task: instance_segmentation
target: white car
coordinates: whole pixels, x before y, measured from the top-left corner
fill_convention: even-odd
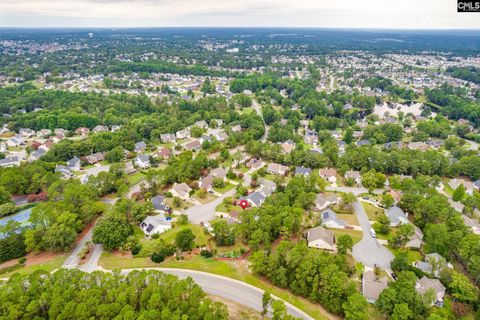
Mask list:
[[[370,228],[370,235],[374,238],[376,238],[376,233],[374,229],[372,228]]]

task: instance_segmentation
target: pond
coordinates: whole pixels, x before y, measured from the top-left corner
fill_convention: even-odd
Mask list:
[[[33,207],[30,207],[12,215],[1,218],[0,219],[0,225],[5,225],[11,220],[19,222],[23,224],[27,222],[31,214]]]

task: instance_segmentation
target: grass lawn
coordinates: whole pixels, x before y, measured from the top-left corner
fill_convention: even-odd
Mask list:
[[[337,238],[341,235],[346,234],[350,235],[352,237],[354,245],[355,244],[357,243],[362,239],[363,235],[362,231],[358,230],[344,229],[336,229],[330,228],[329,230],[333,231],[335,234]]]
[[[419,251],[404,249],[393,248],[389,245],[386,247],[395,255],[396,255],[402,251],[408,252],[407,253],[407,255],[409,263],[412,263],[416,261],[421,261],[424,259]]]
[[[44,263],[35,264],[27,266],[21,267],[18,269],[13,270],[9,272],[2,273],[1,269],[0,272],[0,278],[6,278],[16,273],[23,274],[29,274],[34,272],[38,270],[44,270],[48,272],[50,272],[61,267],[65,261],[66,257],[65,255],[62,255],[55,258],[54,259]]]
[[[173,243],[177,234],[182,230],[190,228],[196,237],[194,242],[200,245],[205,245],[207,244],[210,237],[210,235],[205,233],[204,229],[202,226],[198,225],[192,225],[188,224],[190,225],[177,226],[161,234],[160,234],[159,238],[164,240],[167,243]]]
[[[384,213],[384,209],[377,207],[372,204],[367,202],[361,201],[361,203],[363,206],[370,221],[376,221],[379,215],[385,214]]]
[[[337,214],[337,218],[343,220],[344,220],[350,225],[359,225],[358,221],[355,214]]]
[[[197,190],[193,196],[193,198],[194,198],[204,204],[208,203],[216,199],[216,197],[210,193],[206,192],[207,193],[203,193],[203,197],[199,196],[202,192],[202,190]]]
[[[214,188],[214,191],[218,192],[223,194],[224,193],[234,188],[235,187],[234,185],[230,183],[226,183],[224,187],[222,188]]]
[[[130,175],[129,174],[127,178],[130,185],[134,185],[136,184],[145,178],[145,174],[144,174],[141,172],[137,171],[136,173]]]
[[[250,169],[244,164],[240,165],[238,168],[234,169],[243,173],[245,173],[249,171]]]

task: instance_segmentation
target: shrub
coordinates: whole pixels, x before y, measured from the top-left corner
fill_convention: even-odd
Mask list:
[[[205,250],[201,250],[200,255],[206,258],[209,258],[213,256],[213,255],[212,251],[204,249]]]
[[[24,257],[23,257],[19,259],[18,262],[20,264],[25,264],[25,263],[27,259]]]
[[[24,242],[25,240],[23,234],[12,234],[7,237],[0,240],[0,263],[14,259],[22,257],[26,254],[26,247]]]
[[[131,251],[132,255],[136,255],[141,251],[142,247],[143,246],[139,243],[137,243],[132,249]]]
[[[0,206],[0,217],[7,216],[12,214],[16,212],[16,208],[14,204],[12,203],[5,203],[1,205]]]
[[[157,252],[159,253],[153,253],[151,257],[151,260],[156,263],[160,263],[164,261],[165,257],[165,255],[161,252]]]

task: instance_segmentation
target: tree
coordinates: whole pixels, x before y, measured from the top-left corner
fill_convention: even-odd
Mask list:
[[[391,229],[390,224],[391,223],[390,220],[387,215],[383,214],[379,215],[376,222],[374,223],[373,228],[374,228],[376,232],[383,234],[387,234],[389,233]]]
[[[270,292],[266,291],[265,290],[262,296],[262,311],[261,313],[263,319],[267,314],[268,312],[268,308],[272,300]]]
[[[122,161],[124,158],[124,150],[121,146],[117,146],[110,151],[106,153],[105,159],[110,163],[116,163]]]
[[[357,201],[357,200],[356,196],[352,193],[351,192],[341,193],[342,202],[346,205],[349,205]]]
[[[208,94],[212,94],[215,93],[215,86],[211,81],[209,77],[208,76],[202,85],[201,90],[201,92]]]
[[[381,202],[384,207],[388,209],[389,208],[393,205],[395,201],[392,195],[388,193],[384,193],[386,194],[383,194]]]
[[[110,212],[100,219],[96,225],[93,230],[93,242],[103,244],[106,250],[111,250],[120,248],[127,240],[129,236],[133,233],[131,225],[128,222],[125,216],[116,212]]]
[[[226,246],[233,245],[235,242],[235,232],[234,225],[229,225],[226,220],[222,219],[221,219],[214,221],[212,224],[213,232],[215,241],[218,246]]]
[[[404,271],[409,269],[410,265],[407,253],[403,251],[400,251],[395,257],[391,263],[391,267],[393,271],[399,272],[400,271]]]
[[[448,288],[449,288],[453,297],[458,300],[462,302],[471,303],[478,301],[478,294],[479,294],[478,290],[469,280],[466,276],[457,272],[453,272],[451,276],[451,280],[448,284]]]
[[[0,205],[0,217],[7,216],[12,214],[16,212],[16,207],[13,203],[7,202]]]
[[[350,296],[349,296],[346,302],[344,302],[342,306],[344,311],[345,317],[346,320],[366,320],[369,318],[368,309],[368,303],[364,297],[360,293],[356,293]]]
[[[337,246],[338,252],[339,254],[346,255],[353,247],[353,240],[351,236],[347,234],[342,234],[344,235],[340,235],[337,239]]]
[[[408,320],[413,318],[413,312],[411,311],[406,303],[401,303],[395,305],[392,315],[391,315],[390,319],[395,320]]]
[[[414,234],[414,228],[412,224],[403,224],[401,225],[400,225],[396,234],[392,240],[392,245],[395,247],[403,247],[411,238]]]
[[[195,235],[193,234],[192,230],[188,228],[189,229],[180,230],[182,231],[178,232],[175,238],[175,243],[178,248],[183,251],[190,251],[194,246]]]
[[[11,202],[11,196],[10,194],[4,187],[0,186],[0,205]]]

